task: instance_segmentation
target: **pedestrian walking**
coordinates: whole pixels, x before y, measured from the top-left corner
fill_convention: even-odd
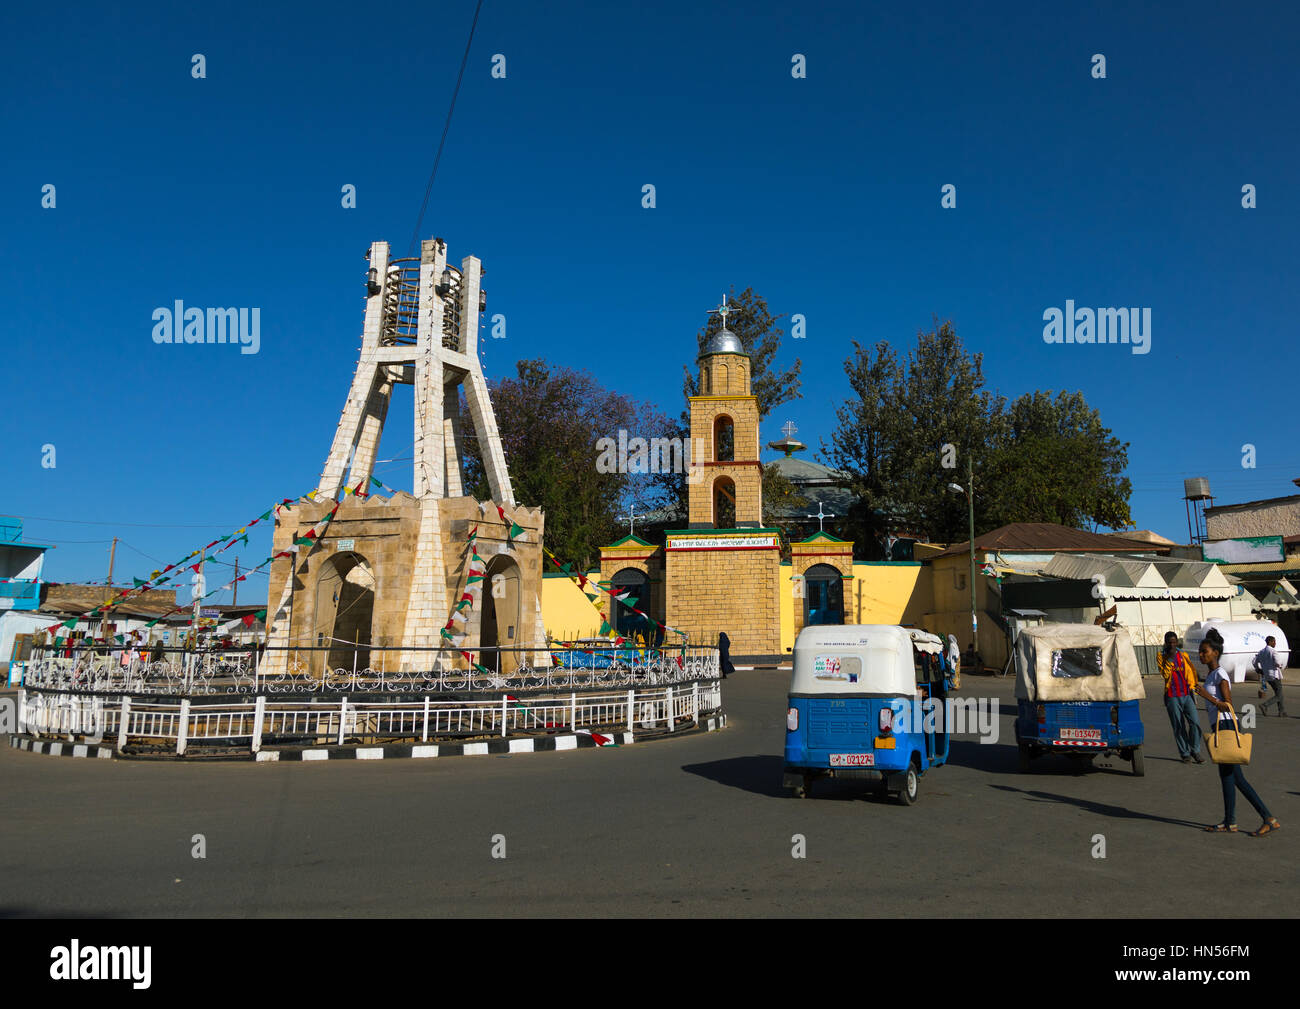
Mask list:
[[[1157,664],[1164,681],[1164,700],[1173,730],[1174,737],[1182,762],[1205,763],[1201,752],[1201,734],[1194,696],[1197,686],[1197,679],[1192,663],[1180,649],[1177,632],[1170,631],[1165,634],[1163,650],[1157,654]]]
[[[725,678],[735,672],[735,668],[731,660],[729,652],[730,642],[728,637],[724,631],[719,633],[718,643],[721,677]]]
[[[1205,699],[1211,728],[1217,725],[1218,731],[1235,732],[1237,727],[1232,705],[1230,682],[1220,665],[1224,642],[1217,628],[1211,628],[1199,648],[1198,657],[1208,670],[1206,677],[1196,692]],[[1251,836],[1264,836],[1280,828],[1280,823],[1271,813],[1244,776],[1241,764],[1218,763],[1218,768],[1221,781],[1224,805],[1224,818],[1222,822],[1205,828],[1208,832],[1237,832],[1235,813],[1236,794],[1239,790],[1262,818],[1262,824]]]
[[[1259,697],[1264,699],[1270,687],[1274,695],[1261,705],[1261,715],[1267,715],[1269,707],[1276,704],[1278,716],[1286,717],[1283,694],[1282,666],[1276,652],[1276,638],[1268,635],[1264,648],[1253,658],[1252,663],[1260,677]]]

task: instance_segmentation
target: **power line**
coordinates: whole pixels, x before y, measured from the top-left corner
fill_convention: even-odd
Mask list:
[[[29,521],[42,521],[73,524],[167,529],[165,528],[188,528],[201,529],[224,528],[223,524],[214,523],[210,524],[176,524],[140,523],[109,521],[75,520],[25,515],[15,515],[14,517]],[[109,542],[108,541],[86,541],[84,542]]]
[[[426,211],[431,191],[443,151],[470,51],[475,30],[483,0],[478,0],[451,101],[420,211],[408,251],[408,256],[414,255],[417,245],[424,215]]]

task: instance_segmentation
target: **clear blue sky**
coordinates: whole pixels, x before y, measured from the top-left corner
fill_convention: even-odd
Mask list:
[[[488,376],[510,373],[523,356],[590,368],[603,383],[676,413],[696,331],[728,285],[756,287],[777,313],[806,315],[809,336],[782,353],[804,359],[804,398],[772,417],[764,441],[788,418],[812,445],[829,435],[851,340],[907,342],[935,316],[951,318],[998,391],[1080,389],[1130,448],[1135,523],[1185,539],[1182,477],[1208,475],[1220,503],[1289,493],[1300,469],[1295,450],[1297,145],[1300,14],[1284,5],[1038,4],[751,4],[559,5],[486,0],[423,234],[446,237],[454,262],[470,252],[484,259],[490,312],[508,316],[508,339],[486,342]],[[116,577],[143,574],[315,485],[356,360],[367,244],[381,238],[407,250],[473,11],[470,0],[437,4],[171,5],[10,9],[0,67],[5,156],[0,161],[5,228],[0,261],[7,419],[0,512],[27,516],[27,539],[56,543],[45,572],[53,580],[103,579],[110,536],[121,536]],[[179,299],[190,305],[260,307],[261,353],[220,346],[155,346],[150,313]],[[1044,344],[1042,312],[1065,304],[1152,308],[1152,351]],[[380,457],[410,455],[410,389],[401,390]],[[409,462],[380,467],[381,480],[409,487]],[[267,555],[266,535],[242,551],[245,564]],[[940,209],[940,186],[957,186],[957,210]],[[807,80],[790,77],[792,53],[807,55]],[[658,208],[641,209],[642,184],[657,186]],[[40,208],[42,185],[57,186],[57,209]],[[341,208],[341,186],[357,186],[357,209]],[[506,55],[507,79],[489,76],[494,53]],[[207,57],[207,79],[191,78],[193,53]],[[1245,183],[1257,186],[1258,209],[1241,208]],[[1106,55],[1106,80],[1091,77],[1092,54]],[[1256,446],[1257,469],[1242,469],[1242,444]],[[42,445],[56,445],[57,468],[41,468]],[[246,583],[244,599],[265,593],[264,579]]]

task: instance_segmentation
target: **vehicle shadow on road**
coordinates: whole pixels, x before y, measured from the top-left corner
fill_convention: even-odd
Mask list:
[[[682,770],[726,786],[770,797],[784,796],[786,792],[782,785],[784,758],[777,754],[763,754],[744,757],[739,757],[682,766]]]
[[[1180,826],[1193,827],[1199,830],[1206,825],[1202,822],[1167,817],[1136,811],[1128,808],[1055,793],[1017,788],[1009,785],[995,784],[990,787],[1007,792],[1020,793],[1031,801],[1040,802],[1050,802],[1073,805],[1095,814],[1114,818],[1150,820]]]

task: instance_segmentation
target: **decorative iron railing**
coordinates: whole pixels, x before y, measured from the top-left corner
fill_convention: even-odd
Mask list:
[[[518,692],[619,687],[655,687],[719,678],[719,657],[715,647],[687,645],[658,648],[525,649],[483,649],[477,668],[468,668],[457,650],[427,649],[428,668],[415,671],[386,668],[414,650],[369,648],[370,663],[364,668],[330,668],[323,663],[329,649],[289,648],[284,670],[268,674],[265,651],[239,650],[140,652],[122,648],[85,649],[72,654],[40,650],[24,665],[23,686],[67,692],[146,695],[283,694],[428,694],[507,690]]]

